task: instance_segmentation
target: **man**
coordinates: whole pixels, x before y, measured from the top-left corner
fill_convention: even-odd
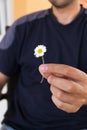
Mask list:
[[[15,22],[12,26],[8,31],[6,35],[0,44],[0,90],[9,79],[11,77],[19,73],[19,80],[17,85],[15,88],[14,94],[10,105],[7,112],[6,112],[5,116],[1,130],[80,130],[87,129],[87,77],[87,57],[86,59],[87,51],[87,10],[80,6],[79,0],[49,0],[52,4],[52,9],[45,10],[43,11],[37,12],[33,14],[25,16]],[[41,64],[46,63],[48,64]]]

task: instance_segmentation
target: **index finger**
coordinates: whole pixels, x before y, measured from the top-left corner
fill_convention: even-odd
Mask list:
[[[47,74],[49,77],[49,75],[53,75],[65,78],[67,78],[78,81],[82,81],[86,79],[87,77],[86,73],[85,73],[82,71],[78,69],[68,65],[62,64],[43,64],[39,66],[39,70],[42,75],[46,78],[47,78]]]

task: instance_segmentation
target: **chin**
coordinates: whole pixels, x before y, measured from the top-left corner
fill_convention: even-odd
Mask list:
[[[63,8],[71,4],[74,0],[49,0],[50,3],[54,6],[58,8]]]

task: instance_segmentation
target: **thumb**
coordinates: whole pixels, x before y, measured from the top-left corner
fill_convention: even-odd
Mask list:
[[[42,76],[47,79],[51,74],[50,74],[47,72],[48,68],[45,64],[41,64],[39,67],[39,71]]]

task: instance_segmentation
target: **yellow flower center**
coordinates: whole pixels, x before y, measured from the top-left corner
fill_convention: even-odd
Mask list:
[[[40,54],[44,51],[42,49],[38,49],[38,53]]]

